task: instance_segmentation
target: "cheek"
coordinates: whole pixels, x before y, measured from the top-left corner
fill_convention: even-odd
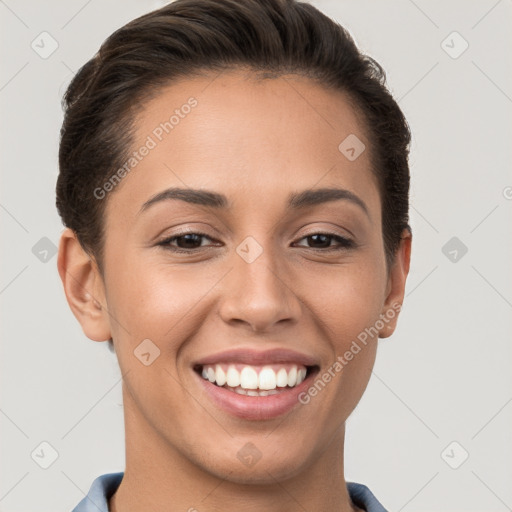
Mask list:
[[[194,310],[199,298],[208,291],[207,283],[202,284],[200,280],[191,287],[191,272],[180,272],[177,267],[172,270],[150,263],[125,258],[109,273],[107,286],[109,290],[108,300],[111,316],[112,333],[116,343],[116,354],[120,368],[125,375],[124,384],[128,393],[126,399],[132,401],[135,408],[145,412],[146,418],[151,418],[155,425],[177,425],[176,421],[172,422],[172,411],[179,411],[182,406],[179,390],[180,374],[176,366],[177,354],[183,341],[192,336],[200,320],[194,317]],[[161,408],[162,399],[166,401],[166,408]]]
[[[126,259],[113,272],[108,283],[110,293],[108,298],[109,308],[114,318],[113,329],[120,339],[125,339],[131,346],[132,350],[144,339],[151,339],[162,352],[174,352],[179,348],[171,341],[187,339],[201,324],[202,318],[207,312],[202,304],[209,292],[219,279],[214,273],[200,270],[193,265],[185,266],[181,264],[173,266],[149,261],[130,261]]]
[[[344,344],[356,338],[360,332],[376,322],[381,312],[384,296],[383,290],[385,285],[383,275],[378,266],[363,263],[339,267],[337,273],[332,271],[320,278],[315,279],[317,290],[312,296],[315,301],[315,311],[335,333],[337,340],[341,340]]]

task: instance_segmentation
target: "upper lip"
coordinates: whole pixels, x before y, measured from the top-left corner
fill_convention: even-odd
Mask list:
[[[301,364],[305,366],[314,366],[319,364],[315,357],[292,350],[283,348],[276,348],[264,351],[248,348],[237,348],[220,352],[206,356],[195,362],[195,365],[205,365],[225,362],[244,363],[250,365],[258,365],[282,363],[292,363]]]

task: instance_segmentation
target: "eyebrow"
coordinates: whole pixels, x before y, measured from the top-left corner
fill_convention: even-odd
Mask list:
[[[180,200],[192,204],[218,209],[229,209],[232,205],[225,195],[212,191],[201,189],[179,188],[173,187],[156,194],[144,203],[138,213],[141,213],[157,203],[169,200]],[[291,193],[288,197],[287,202],[287,208],[293,210],[298,210],[336,200],[347,200],[358,206],[370,217],[368,208],[362,199],[352,192],[346,189],[338,188],[320,188],[316,189],[307,189],[300,192]]]

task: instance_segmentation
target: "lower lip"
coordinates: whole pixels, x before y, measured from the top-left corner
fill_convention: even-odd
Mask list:
[[[269,420],[280,416],[292,410],[295,406],[302,405],[299,401],[298,396],[309,388],[311,379],[316,372],[311,372],[304,381],[297,386],[292,388],[288,388],[274,395],[262,396],[252,396],[242,395],[211,383],[203,378],[194,371],[198,379],[201,381],[202,385],[215,404],[228,413],[237,417],[249,420]]]

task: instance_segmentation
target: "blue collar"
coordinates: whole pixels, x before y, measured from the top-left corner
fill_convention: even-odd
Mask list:
[[[104,474],[96,478],[93,482],[88,493],[73,510],[72,512],[109,512],[108,505],[108,500],[115,492],[119,486],[124,475],[124,472],[111,473]],[[353,482],[347,482],[347,489],[354,504],[368,512],[387,512],[373,494],[368,487],[362,484]]]

